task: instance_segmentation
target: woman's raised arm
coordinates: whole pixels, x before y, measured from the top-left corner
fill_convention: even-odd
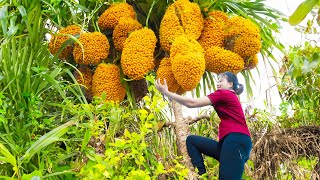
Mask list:
[[[211,105],[211,103],[210,99],[206,96],[199,98],[194,98],[182,96],[175,93],[170,92],[168,89],[168,88],[165,78],[164,80],[164,84],[161,84],[160,79],[157,79],[155,83],[156,88],[163,94],[173,100],[189,108],[200,107],[204,106]]]

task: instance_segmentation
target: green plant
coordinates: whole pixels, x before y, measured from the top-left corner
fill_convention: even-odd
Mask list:
[[[288,101],[291,105],[294,112],[294,118],[299,121],[297,122],[301,125],[317,124],[320,116],[320,111],[319,106],[320,98],[319,93],[320,89],[319,72],[320,74],[319,58],[320,56],[319,51],[319,47],[314,46],[310,43],[306,42],[304,46],[300,47],[292,47],[289,55],[285,58],[284,63],[284,67],[285,71],[282,78],[282,83],[279,87],[280,91],[283,95],[283,98]]]
[[[171,159],[170,167],[164,166],[163,162],[159,161],[156,154],[158,154],[153,138],[157,138],[156,132],[157,130],[157,123],[158,119],[156,114],[160,112],[164,104],[163,102],[162,104],[159,95],[153,95],[152,99],[146,95],[145,99],[145,108],[131,111],[128,109],[125,111],[121,111],[123,115],[116,116],[117,121],[113,120],[116,111],[123,108],[114,106],[114,110],[107,116],[109,121],[109,133],[104,134],[107,136],[115,136],[116,131],[113,131],[114,125],[115,124],[126,121],[125,119],[131,119],[132,125],[137,126],[137,129],[130,127],[125,128],[122,134],[114,138],[106,137],[104,155],[98,155],[89,151],[85,152],[91,157],[87,164],[82,167],[80,171],[79,176],[84,179],[95,179],[99,178],[120,179],[153,179],[162,174],[171,174],[171,176],[175,176],[180,179],[186,176],[188,171],[184,166],[179,163],[178,159]]]
[[[1,116],[0,137],[2,161],[7,163],[1,163],[0,174],[6,177],[12,177],[23,178],[25,174],[44,174],[47,170],[44,166],[45,155],[49,152],[43,150],[49,147],[58,150],[54,145],[58,141],[62,141],[61,137],[66,133],[68,129],[73,123],[66,120],[60,121],[55,121],[58,116],[55,112],[60,112],[63,107],[58,110],[53,107],[49,102],[56,101],[66,101],[70,94],[80,94],[73,100],[83,102],[84,97],[80,90],[79,86],[71,86],[60,78],[67,75],[70,71],[61,64],[57,64],[55,59],[51,56],[44,38],[47,31],[45,27],[46,20],[43,17],[43,13],[41,1],[16,1],[11,4],[6,0],[0,8],[1,16],[1,34],[0,66],[1,80],[0,78],[2,112]]]

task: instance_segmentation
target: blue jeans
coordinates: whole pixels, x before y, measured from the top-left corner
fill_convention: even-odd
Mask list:
[[[194,166],[197,168],[200,175],[206,173],[203,159],[202,154],[207,155],[214,158],[220,162],[219,173],[219,179],[240,180],[242,176],[244,169],[244,165],[249,158],[252,146],[251,138],[247,135],[239,133],[230,133],[218,142],[212,139],[195,135],[191,135],[187,137],[186,142],[188,153]]]

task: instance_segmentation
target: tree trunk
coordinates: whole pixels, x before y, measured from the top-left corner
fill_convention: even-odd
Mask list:
[[[185,165],[190,169],[188,180],[193,180],[197,179],[195,175],[193,166],[191,162],[191,160],[188,154],[186,144],[186,139],[189,134],[188,122],[184,120],[182,112],[182,105],[174,101],[172,102],[173,108],[173,110],[175,118],[175,124],[174,122],[175,129],[174,127],[177,140],[177,143],[179,154],[182,155],[184,164]]]

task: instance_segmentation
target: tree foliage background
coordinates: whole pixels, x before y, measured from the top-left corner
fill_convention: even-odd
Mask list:
[[[64,0],[2,0],[0,4],[0,36],[1,40],[0,61],[0,177],[4,179],[29,179],[33,178],[56,179],[154,179],[158,178],[177,179],[186,178],[189,170],[181,161],[173,128],[159,129],[159,124],[170,121],[166,111],[170,111],[169,104],[154,87],[154,72],[145,77],[148,84],[148,94],[144,97],[143,104],[136,105],[131,97],[121,104],[105,103],[103,96],[88,103],[80,85],[76,82],[73,72],[76,67],[71,63],[59,61],[58,55],[51,55],[48,49],[47,35],[71,24],[77,24],[89,31],[99,31],[97,23],[98,18],[104,10],[117,1],[85,0],[74,1]],[[286,20],[281,13],[264,5],[264,1],[244,1],[228,0],[214,1],[196,0],[204,14],[213,9],[240,15],[249,19],[260,27],[262,40],[261,55],[271,61],[281,61],[283,65],[282,73],[274,75],[283,77],[277,86],[283,98],[282,115],[275,118],[275,123],[270,122],[268,112],[262,109],[255,109],[253,114],[248,117],[250,129],[258,134],[268,132],[273,128],[289,128],[310,125],[319,125],[319,92],[320,88],[319,75],[319,47],[310,41],[300,47],[291,47],[288,52],[273,35],[280,29],[277,19]],[[166,8],[173,1],[149,0],[127,0],[135,9],[140,23],[150,28],[158,35],[160,23]],[[291,170],[292,164],[283,164],[274,175],[280,178],[311,176],[319,164],[319,157],[308,156],[292,160],[305,174],[298,174]],[[190,126],[191,132],[214,138],[216,137],[218,120],[217,115],[213,113],[208,121],[200,121]],[[214,81],[209,73],[195,92],[196,96],[208,89],[214,89]],[[218,178],[218,162],[210,158],[205,158],[210,177]],[[255,165],[253,161],[248,161],[244,178],[254,179]],[[319,34],[319,25],[314,26],[309,23],[301,32]],[[249,95],[253,93],[250,89],[250,80],[254,79],[249,70],[241,73],[246,79]],[[272,53],[272,49],[278,49],[286,56],[282,61],[275,58]],[[77,37],[71,37],[61,49],[77,40]],[[313,22],[319,22],[319,11],[314,14]],[[160,57],[164,52],[158,47],[157,53]],[[290,108],[294,110],[294,115],[289,115]],[[312,6],[316,11],[318,6]]]

